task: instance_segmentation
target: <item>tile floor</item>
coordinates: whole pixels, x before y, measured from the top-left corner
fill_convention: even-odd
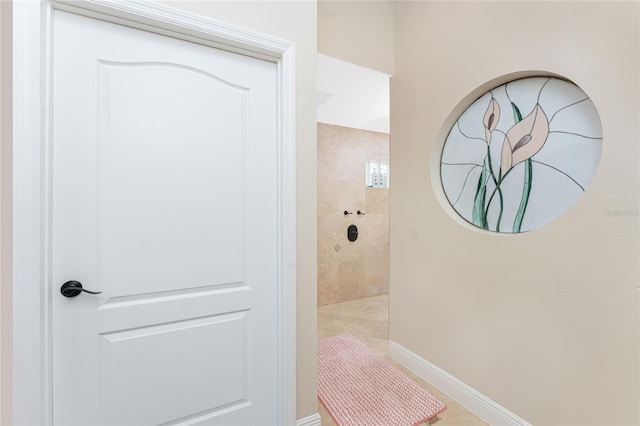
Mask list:
[[[423,425],[451,426],[475,426],[487,424],[443,393],[386,356],[388,339],[388,296],[384,295],[318,307],[318,338],[322,338],[345,333],[350,333],[367,345],[393,365],[403,371],[417,383],[447,405],[447,409]],[[334,422],[324,407],[318,401],[318,410],[321,416],[323,426],[335,426]]]

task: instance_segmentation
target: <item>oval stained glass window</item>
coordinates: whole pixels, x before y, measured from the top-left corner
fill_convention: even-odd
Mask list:
[[[503,233],[522,233],[541,227],[558,217],[571,207],[587,188],[597,169],[602,149],[602,127],[596,108],[588,96],[573,83],[554,77],[531,77],[512,81],[488,91],[469,106],[454,123],[445,141],[441,159],[440,171],[443,188],[449,203],[460,216],[473,225],[487,231]]]

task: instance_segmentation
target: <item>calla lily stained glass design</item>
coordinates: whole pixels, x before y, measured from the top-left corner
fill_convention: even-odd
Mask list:
[[[533,77],[513,81],[493,89],[479,98],[460,115],[447,136],[441,159],[441,177],[444,191],[451,205],[465,220],[484,230],[505,233],[521,233],[537,228],[555,219],[571,207],[589,185],[599,162],[602,145],[602,131],[599,117],[593,103],[581,89],[568,81],[547,77]]]

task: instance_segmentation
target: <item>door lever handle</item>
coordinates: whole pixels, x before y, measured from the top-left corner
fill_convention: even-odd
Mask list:
[[[61,286],[60,291],[63,296],[68,297],[74,297],[78,295],[83,292],[91,294],[100,294],[103,292],[96,292],[84,289],[81,283],[77,281],[67,281]]]

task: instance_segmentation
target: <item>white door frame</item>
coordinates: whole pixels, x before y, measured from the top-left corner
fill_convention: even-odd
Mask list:
[[[227,50],[277,63],[278,93],[277,129],[278,153],[278,316],[278,392],[280,425],[295,425],[296,385],[295,289],[296,285],[295,232],[296,215],[295,206],[295,44],[147,1],[95,0],[37,0],[13,2],[13,166],[12,317],[13,424],[52,425],[51,316],[51,222],[51,178],[51,42],[53,9],[59,9]]]

